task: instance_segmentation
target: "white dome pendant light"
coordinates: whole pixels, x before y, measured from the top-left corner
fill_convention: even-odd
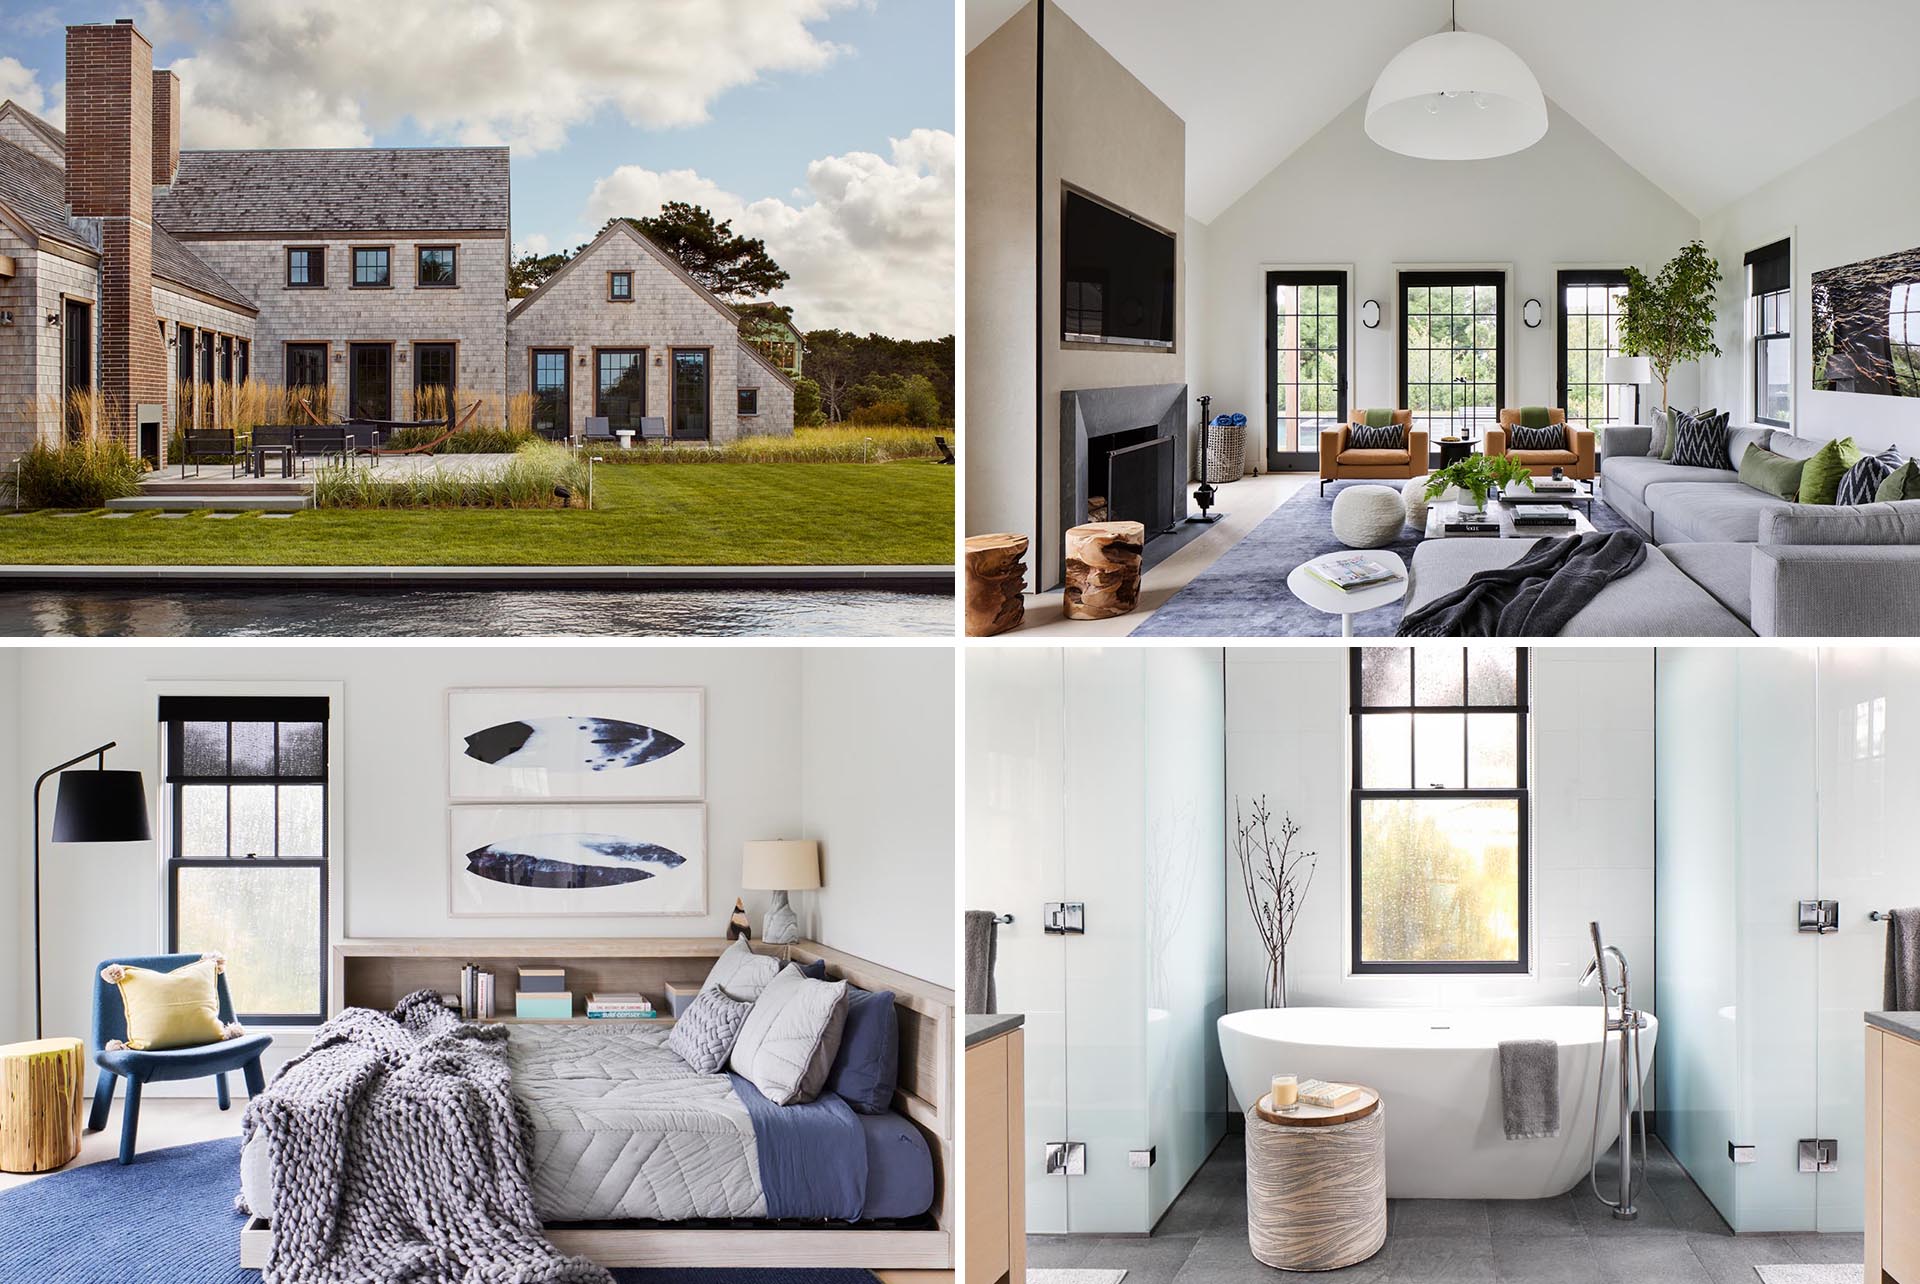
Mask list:
[[[1530,147],[1547,133],[1548,119],[1544,97],[1538,82],[1523,60],[1506,46],[1486,36],[1457,30],[1457,16],[1449,31],[1424,38],[1398,53],[1379,74],[1366,107],[1365,128],[1369,138],[1388,150],[1418,158],[1437,160],[1475,160],[1507,155]]]

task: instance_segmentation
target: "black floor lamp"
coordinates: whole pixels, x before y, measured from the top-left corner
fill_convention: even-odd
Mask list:
[[[44,771],[35,782],[33,804],[34,860],[34,924],[36,1039],[44,1038],[43,1015],[40,910],[40,796],[46,779],[59,774],[50,842],[57,844],[139,842],[151,839],[143,775],[137,770],[107,770],[104,765],[104,754],[118,742],[109,742]],[[95,770],[66,770],[90,758],[97,758]]]

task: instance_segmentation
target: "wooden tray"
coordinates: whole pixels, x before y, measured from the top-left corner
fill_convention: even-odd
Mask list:
[[[1321,1127],[1345,1123],[1366,1117],[1379,1108],[1380,1096],[1375,1090],[1363,1086],[1361,1095],[1336,1107],[1329,1108],[1313,1106],[1303,1102],[1291,1113],[1278,1113],[1271,1107],[1271,1094],[1262,1095],[1254,1110],[1263,1122],[1284,1127]]]

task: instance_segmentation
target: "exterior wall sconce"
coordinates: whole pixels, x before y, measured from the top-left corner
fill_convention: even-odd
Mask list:
[[[1373,299],[1369,299],[1363,302],[1361,309],[1361,318],[1364,328],[1375,329],[1381,324],[1381,310],[1379,302]]]
[[[1528,298],[1523,305],[1522,319],[1525,326],[1530,329],[1537,328],[1543,323],[1543,304],[1536,298]]]
[[[408,351],[405,349],[400,349],[397,355],[397,360],[398,364],[407,364],[408,360]]]
[[[332,362],[335,364],[344,364],[344,353],[339,351],[332,352]]]
[[[46,316],[46,326],[57,328],[60,326],[60,319],[58,311],[49,311]]]
[[[14,323],[14,319],[12,310],[0,309],[0,326],[6,326],[11,327]]]
[[[588,357],[583,354],[578,357],[578,368],[582,369],[586,369],[588,365]]]
[[[664,364],[664,359],[656,353],[653,358],[653,364],[655,368],[661,368]]]

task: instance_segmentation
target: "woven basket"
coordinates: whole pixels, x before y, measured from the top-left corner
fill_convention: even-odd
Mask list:
[[[1202,468],[1203,480],[1211,484],[1219,485],[1239,479],[1245,472],[1245,426],[1214,426],[1204,428],[1206,447]]]

